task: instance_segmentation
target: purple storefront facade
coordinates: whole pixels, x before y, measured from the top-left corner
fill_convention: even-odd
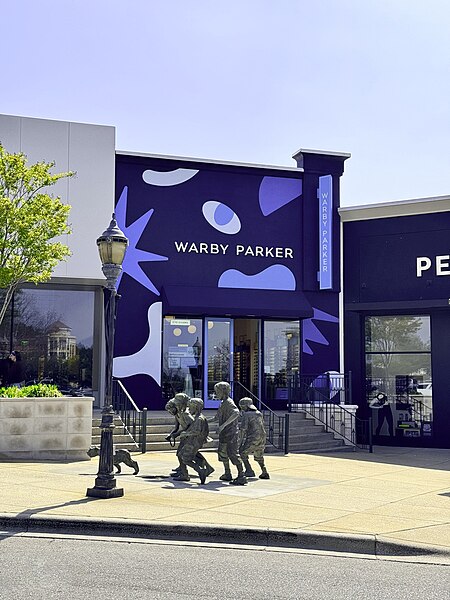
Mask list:
[[[293,155],[298,167],[288,168],[237,164],[193,159],[116,153],[116,215],[118,223],[130,241],[118,290],[120,295],[116,332],[114,372],[140,408],[159,411],[174,393],[183,391],[204,399],[206,408],[216,407],[212,385],[221,378],[239,383],[243,393],[247,390],[275,409],[285,409],[295,379],[305,374],[315,376],[342,369],[339,349],[340,235],[339,215],[339,182],[347,155],[304,150]]]
[[[450,377],[450,195],[340,209],[344,240],[344,347],[345,369],[352,373],[352,387],[354,402],[359,405],[358,416],[372,419],[373,442],[378,445],[450,448]]]

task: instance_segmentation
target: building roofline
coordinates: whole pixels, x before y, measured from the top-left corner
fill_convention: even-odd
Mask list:
[[[23,119],[55,122],[67,124],[83,125],[97,127],[102,127],[111,128],[116,130],[116,125],[94,123],[82,121],[69,120],[56,118],[40,117],[25,115],[10,114],[4,113],[0,113],[0,117],[6,117]]]
[[[116,150],[116,155],[133,156],[145,158],[152,158],[172,160],[201,163],[222,165],[229,166],[245,167],[261,169],[279,170],[291,172],[302,173],[304,170],[298,167],[294,167],[271,165],[255,163],[248,163],[215,159],[208,159],[196,157],[190,157],[171,155],[166,155],[149,153],[125,151],[123,150]]]
[[[363,205],[341,207],[338,209],[342,221],[344,222],[401,216],[406,216],[450,211],[450,195],[410,199]]]
[[[351,153],[334,151],[330,151],[315,149],[309,149],[301,148],[292,155],[293,159],[300,154],[315,154],[319,155],[328,156],[341,157],[346,159],[351,157]]]

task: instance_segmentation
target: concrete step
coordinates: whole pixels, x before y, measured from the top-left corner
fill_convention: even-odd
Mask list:
[[[132,437],[127,431],[119,415],[115,415],[113,421],[115,427],[113,431],[113,444],[116,449],[127,449],[131,451],[136,451],[137,446]],[[97,410],[94,414],[92,422],[92,429],[91,444],[99,446],[101,441],[101,430],[100,426],[101,422],[101,415]]]
[[[343,442],[339,440],[328,440],[330,441],[312,442],[306,442],[291,444],[289,444],[289,452],[292,453],[307,451],[324,451],[341,448],[345,446]]]
[[[94,417],[92,421],[92,426],[95,427],[99,428],[99,427],[101,423],[101,418],[95,417]],[[121,426],[123,426],[123,424],[120,418],[116,415],[113,420],[114,425],[118,427]]]
[[[113,443],[117,445],[117,444],[126,443],[132,443],[133,441],[131,437],[127,435],[117,435],[113,436]],[[100,445],[101,437],[102,436],[92,436],[92,445]]]
[[[148,432],[147,430],[147,437],[146,435],[147,443],[154,442],[163,442],[167,436],[169,432],[158,433]],[[214,440],[218,440],[218,434],[214,432],[210,432],[209,436]],[[179,440],[179,438],[177,438],[177,443]]]
[[[141,455],[141,451],[139,447],[135,444],[128,443],[122,444],[117,444],[113,442],[115,451],[116,450],[128,450],[131,452],[137,452]]]
[[[330,433],[322,432],[314,432],[306,434],[300,434],[296,433],[291,433],[289,437],[289,442],[293,444],[294,443],[313,442],[317,442],[331,440],[335,440],[334,436]]]
[[[169,425],[155,425],[152,423],[147,424],[147,434],[156,435],[163,435],[163,434],[167,436],[174,428],[173,424]],[[218,435],[218,426],[216,427],[209,427],[209,435]]]
[[[163,451],[176,451],[178,444],[175,447],[171,446],[169,442],[147,442],[147,449],[146,447],[147,452],[156,451],[160,452]],[[202,450],[217,450],[217,443],[213,442],[210,442],[203,447]]]

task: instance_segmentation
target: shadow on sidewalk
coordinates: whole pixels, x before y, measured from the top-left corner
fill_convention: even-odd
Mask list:
[[[78,500],[73,500],[66,502],[47,506],[28,509],[14,515],[14,518],[20,519],[22,517],[29,517],[36,514],[42,513],[48,510],[76,505],[83,504],[98,500],[98,498],[90,497],[85,497]],[[16,529],[15,531],[11,531],[11,533],[0,531],[0,541],[9,537],[13,537],[19,533],[23,533],[23,530]],[[28,523],[24,518],[24,524]]]
[[[162,489],[174,490],[186,488],[191,489],[199,490],[218,491],[230,485],[229,483],[218,480],[207,480],[203,485],[199,483],[199,477],[196,475],[190,475],[191,481],[187,482],[179,481],[172,479],[172,477],[168,475],[138,475],[137,477],[143,480],[147,480],[149,483],[154,482],[158,483],[165,482],[171,485],[166,485],[162,486]]]
[[[361,462],[380,463],[400,466],[450,471],[450,449],[422,448],[415,448],[384,446],[375,446],[373,454],[358,451],[350,453],[323,452],[317,453],[301,453],[330,458],[335,458],[352,461]]]

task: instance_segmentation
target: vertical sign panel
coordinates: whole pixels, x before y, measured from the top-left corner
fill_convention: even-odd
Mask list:
[[[332,175],[328,175],[319,177],[319,186],[317,195],[319,202],[319,269],[318,273],[319,289],[326,290],[332,289],[333,285],[332,276],[332,215],[333,207],[332,184]]]

